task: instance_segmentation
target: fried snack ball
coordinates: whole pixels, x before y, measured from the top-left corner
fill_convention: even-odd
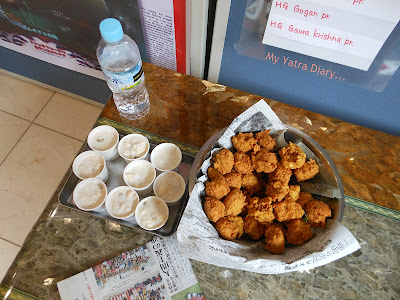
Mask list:
[[[253,174],[246,174],[242,175],[242,186],[246,191],[247,193],[251,195],[251,194],[256,193],[262,190],[263,186],[263,182],[261,178],[260,178],[256,175],[252,173]]]
[[[230,216],[236,216],[240,214],[242,212],[243,208],[246,204],[246,197],[240,189],[232,189],[225,198],[224,197],[223,203],[225,207],[225,215]]]
[[[269,181],[280,181],[280,182],[288,184],[292,175],[293,170],[284,167],[284,166],[280,161],[277,165],[277,167],[272,173],[268,173],[268,177]]]
[[[276,201],[280,201],[288,194],[289,190],[289,185],[281,182],[279,181],[271,181],[273,182],[268,182],[265,187],[266,187],[266,189],[265,193],[272,198],[274,202]]]
[[[242,185],[242,176],[241,174],[234,171],[231,172],[224,175],[224,176],[226,180],[227,181],[230,188],[235,188],[240,189]]]
[[[241,132],[231,138],[233,144],[236,149],[240,152],[247,152],[253,149],[254,145],[258,144],[257,143],[257,140],[253,137],[253,133],[249,132],[250,133],[243,133]]]
[[[215,227],[220,236],[225,239],[230,240],[234,240],[235,238],[239,238],[243,235],[244,231],[244,222],[242,218],[238,216],[228,216],[219,220],[215,223]]]
[[[278,227],[280,229],[281,229],[282,232],[285,233],[285,228],[284,223],[277,222],[277,220],[275,220],[271,225]]]
[[[289,146],[283,148],[279,150],[279,154],[281,158],[281,161],[284,167],[291,169],[294,169],[301,168],[304,164],[306,160],[306,155],[301,148],[297,145],[291,142],[289,142]]]
[[[325,224],[326,220],[327,217],[331,217],[332,213],[330,207],[325,203],[321,201],[315,200],[310,200],[305,204],[304,209],[307,215],[308,222],[310,223],[312,227],[325,227],[326,223]]]
[[[206,201],[204,203],[204,210],[209,220],[213,222],[217,222],[217,221],[225,216],[225,205],[219,200],[213,197],[206,197]]]
[[[224,177],[220,177],[215,179],[211,181],[207,181],[206,183],[206,187],[205,192],[207,197],[208,196],[213,197],[217,199],[220,199],[226,196],[230,191],[229,185],[228,184]]]
[[[287,195],[285,196],[284,200],[287,201],[294,202],[298,200],[300,196],[300,186],[298,185],[289,185],[289,191]]]
[[[260,145],[258,144],[257,144],[253,147],[252,152],[254,154],[255,154],[262,149]]]
[[[239,214],[243,217],[247,216],[248,214],[248,212],[249,200],[253,197],[249,195],[246,195],[246,199],[245,201],[246,203],[242,210],[243,211]],[[246,193],[245,191],[244,194]]]
[[[298,198],[297,203],[299,203],[303,208],[304,210],[305,205],[308,201],[313,200],[312,196],[310,192],[306,192],[302,191],[299,194],[299,200]]]
[[[277,167],[278,161],[277,155],[276,154],[265,149],[262,149],[256,153],[251,155],[251,159],[253,166],[256,171],[256,172],[261,173],[261,172],[270,173],[274,171]]]
[[[247,154],[240,152],[235,152],[234,155],[234,168],[238,173],[245,174],[251,174],[253,171],[253,166],[250,158]]]
[[[308,160],[310,161],[305,162],[305,163],[302,167],[295,169],[294,170],[294,174],[297,179],[299,182],[302,181],[308,180],[312,178],[319,172],[319,168],[317,163],[312,159]]]
[[[275,139],[270,136],[269,134],[271,130],[265,130],[261,132],[260,132],[255,135],[255,137],[257,140],[259,145],[269,151],[272,151],[276,145],[276,143]]]
[[[213,167],[209,167],[207,170],[208,179],[210,180],[217,179],[217,178],[222,176],[222,175],[217,169]]]
[[[285,201],[274,203],[273,207],[274,209],[274,215],[276,219],[280,222],[291,221],[289,220],[300,219],[304,216],[304,211],[300,204],[296,202],[292,202],[285,200]]]
[[[270,253],[275,254],[283,254],[285,250],[285,239],[283,231],[280,227],[273,224],[271,225],[270,226],[269,225],[265,231],[264,237],[265,235],[265,247]]]
[[[305,223],[302,219],[297,219],[299,220],[292,220],[286,223],[287,230],[285,232],[286,241],[291,244],[296,245],[301,245],[306,241],[312,238],[312,235],[311,226],[309,223]]]
[[[228,149],[224,148],[222,148],[219,152],[214,155],[213,160],[213,164],[214,168],[218,170],[222,175],[229,173],[232,169],[234,165],[234,156],[232,152]]]
[[[261,224],[252,216],[247,216],[243,218],[244,224],[244,232],[249,235],[252,239],[257,240],[261,239],[261,238],[263,235],[265,230],[265,226]]]
[[[270,197],[266,197],[261,199],[257,197],[253,197],[249,199],[247,208],[248,210],[248,216],[253,216],[260,224],[267,225],[271,223],[275,218],[274,214],[273,213],[272,198]]]

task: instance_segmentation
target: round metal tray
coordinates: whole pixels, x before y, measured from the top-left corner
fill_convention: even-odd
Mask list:
[[[339,198],[330,198],[324,197],[322,198],[330,207],[332,211],[332,218],[340,222],[342,221],[344,213],[345,203],[345,198],[343,185],[338,171],[334,163],[326,151],[313,139],[301,131],[286,124],[287,129],[284,135],[286,142],[298,143],[302,142],[316,155],[322,165],[326,168],[329,181],[337,190]],[[203,175],[200,169],[204,161],[210,157],[211,150],[217,146],[218,139],[222,136],[226,129],[224,128],[212,136],[202,147],[196,157],[191,168],[189,176],[189,192],[190,194],[197,180],[197,178]]]

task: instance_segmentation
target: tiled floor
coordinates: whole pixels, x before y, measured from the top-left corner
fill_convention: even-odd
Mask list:
[[[0,73],[0,282],[17,254],[27,235],[34,224],[80,148],[87,135],[101,111],[101,107],[90,104],[16,78]]]

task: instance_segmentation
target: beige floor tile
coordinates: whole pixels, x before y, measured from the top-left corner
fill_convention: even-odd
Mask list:
[[[38,124],[81,140],[85,140],[101,111],[101,108],[61,94],[57,93],[50,101],[43,110],[35,121]]]
[[[24,135],[19,142],[0,167],[0,238],[8,240],[16,244],[21,245],[60,182],[65,173],[68,169],[83,143],[81,142],[40,126],[33,124]]]
[[[27,121],[6,113],[0,111],[0,164],[11,150],[26,130],[31,123]]]
[[[17,254],[20,249],[21,248],[1,239],[0,240],[0,282],[1,282],[5,275],[8,269],[11,265]]]
[[[0,110],[7,112],[28,120],[33,121],[54,93],[53,91],[47,89],[7,75],[0,73]]]

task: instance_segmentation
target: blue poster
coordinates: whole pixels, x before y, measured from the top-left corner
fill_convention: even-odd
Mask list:
[[[218,81],[219,83],[255,94],[363,126],[400,136],[400,100],[398,96],[400,92],[400,74],[398,70],[400,63],[400,25],[398,23],[385,42],[367,71],[362,70],[271,46],[262,43],[263,36],[267,25],[269,9],[273,2],[268,0],[231,1],[229,15]]]

